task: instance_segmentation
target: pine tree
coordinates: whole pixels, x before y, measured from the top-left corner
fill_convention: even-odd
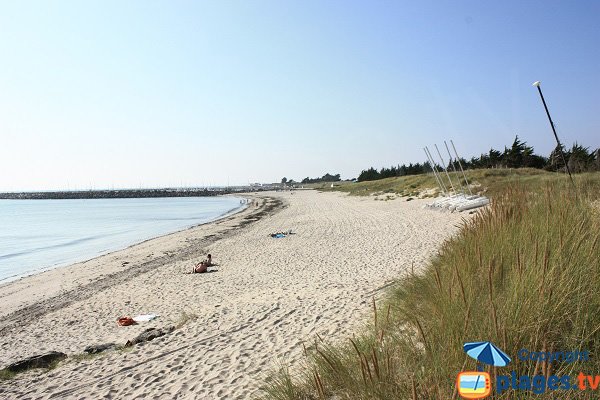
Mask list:
[[[571,172],[575,173],[582,172],[589,170],[593,163],[594,159],[593,154],[590,155],[589,148],[585,148],[576,143],[573,144],[573,145],[570,151],[570,156],[568,162],[569,167]]]

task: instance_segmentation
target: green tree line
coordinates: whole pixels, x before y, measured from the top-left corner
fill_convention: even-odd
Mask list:
[[[302,180],[301,183],[304,184],[314,183],[327,182],[337,182],[341,180],[340,174],[330,175],[332,174],[327,173],[326,174],[319,178],[311,178],[307,177]]]
[[[517,135],[510,147],[505,147],[503,152],[492,148],[487,153],[483,153],[478,157],[473,157],[469,160],[460,157],[460,162],[464,169],[501,168],[534,168],[552,171],[565,171],[567,164],[573,173],[589,171],[600,171],[600,149],[590,151],[589,147],[584,147],[576,143],[568,150],[561,146],[564,154],[564,161],[558,146],[554,149],[548,157],[535,154],[534,148],[521,141]],[[358,177],[358,181],[369,181],[398,176],[414,175],[431,172],[432,168],[429,162],[394,166],[378,170],[372,167],[362,171]],[[457,160],[453,160],[455,169],[459,170],[459,164]],[[447,168],[452,169],[452,165],[449,161]]]

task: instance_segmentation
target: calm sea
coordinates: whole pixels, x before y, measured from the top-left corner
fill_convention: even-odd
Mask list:
[[[55,267],[89,259],[108,252],[124,248],[135,243],[216,219],[240,207],[240,198],[230,197],[195,197],[189,198],[113,199],[71,200],[0,200],[0,282],[4,282],[15,278]]]

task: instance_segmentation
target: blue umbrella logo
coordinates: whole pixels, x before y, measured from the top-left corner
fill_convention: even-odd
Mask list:
[[[471,357],[478,361],[478,370],[481,374],[477,374],[474,385],[467,381],[468,377],[461,378],[462,375],[467,374],[474,375],[471,373],[465,373],[459,374],[459,381],[458,385],[468,392],[467,398],[483,398],[489,396],[489,375],[483,372],[483,368],[479,363],[485,364],[493,366],[503,367],[509,364],[511,360],[509,356],[489,341],[483,342],[470,342],[463,345],[464,351]],[[486,380],[482,387],[479,386],[479,382],[482,377]],[[487,392],[484,390],[488,388]]]
[[[511,360],[509,356],[493,344],[490,342],[484,341],[486,342],[473,342],[465,343],[463,347],[464,351],[471,357],[481,363],[493,366],[503,367],[509,364]]]

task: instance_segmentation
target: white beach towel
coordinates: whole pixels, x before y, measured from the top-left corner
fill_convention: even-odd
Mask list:
[[[147,322],[152,320],[158,317],[160,315],[154,314],[142,314],[144,315],[140,315],[133,317],[133,320],[137,322]]]

